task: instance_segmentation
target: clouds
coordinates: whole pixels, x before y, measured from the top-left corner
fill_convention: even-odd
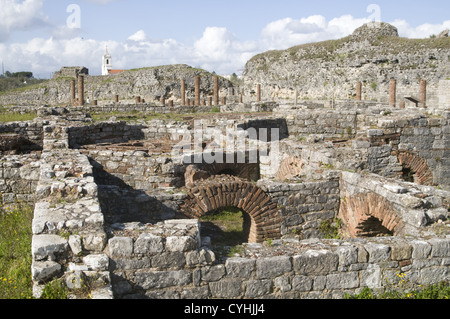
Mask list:
[[[301,44],[342,38],[351,34],[354,30],[362,25],[371,21],[370,19],[366,18],[359,19],[355,18],[350,15],[345,15],[326,21],[326,17],[319,15],[314,15],[306,18],[296,19],[289,18],[281,19],[270,23],[262,30],[260,42],[268,49],[284,49]]]
[[[141,41],[145,41],[147,37],[145,32],[144,30],[140,30],[128,38],[128,40],[137,41],[137,42]]]
[[[397,27],[399,31],[400,36],[411,38],[427,38],[432,35],[437,35],[443,31],[450,28],[450,20],[445,21],[441,24],[428,24],[430,23],[423,24],[417,27],[412,27],[409,23],[404,20],[397,19],[391,23],[393,25]]]
[[[58,70],[63,66],[87,66],[93,75],[101,74],[101,59],[107,45],[113,59],[113,69],[127,69],[169,64],[186,64],[220,74],[230,74],[243,68],[248,60],[253,56],[264,51],[276,49],[284,49],[300,44],[341,38],[351,34],[355,29],[366,23],[371,22],[371,18],[356,18],[350,15],[344,15],[327,20],[323,15],[313,15],[297,19],[286,18],[268,22],[262,29],[258,38],[248,41],[244,41],[226,27],[212,26],[205,27],[202,33],[188,43],[184,43],[172,38],[160,39],[153,38],[152,30],[137,28],[135,32],[121,40],[109,40],[82,38],[83,30],[66,26],[53,26],[48,37],[34,38],[22,43],[1,44],[2,36],[6,37],[14,30],[21,30],[48,23],[42,11],[43,0],[0,0],[4,8],[0,13],[0,37],[0,57],[4,60],[8,70],[13,71],[29,70],[36,74],[48,74]],[[402,20],[396,20],[392,23],[399,29],[400,36],[426,38],[450,27],[450,19],[440,24],[425,24],[415,27]],[[115,0],[88,0],[100,4],[105,4]]]
[[[0,3],[1,10],[0,11],[0,42],[7,40],[13,31],[24,31],[37,26],[42,26],[47,24],[47,18],[42,11],[44,2],[44,0],[27,0],[23,1],[15,0],[1,0]]]

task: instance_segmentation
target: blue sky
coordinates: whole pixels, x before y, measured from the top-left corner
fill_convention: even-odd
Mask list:
[[[222,74],[239,73],[246,61],[254,55],[271,49],[284,49],[297,44],[335,39],[348,35],[361,25],[370,21],[379,20],[393,24],[398,28],[402,37],[428,37],[450,27],[450,4],[441,0],[413,1],[376,0],[364,1],[351,0],[343,1],[319,0],[314,1],[294,0],[269,1],[265,0],[163,0],[0,0],[0,58],[10,72],[29,70],[41,77],[48,77],[63,66],[80,65],[88,67],[92,76],[100,73],[101,57],[107,45],[113,57],[113,68],[131,68],[180,63],[184,63]]]

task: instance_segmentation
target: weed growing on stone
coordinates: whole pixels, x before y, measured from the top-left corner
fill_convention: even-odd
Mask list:
[[[41,299],[48,300],[46,299],[55,300],[60,300],[67,299],[69,291],[66,285],[60,280],[54,280],[46,285],[42,292],[41,297]]]
[[[399,288],[392,290],[390,290],[378,295],[370,288],[366,287],[358,294],[354,295],[345,294],[346,299],[412,299],[450,299],[450,284],[447,282],[442,282],[435,285],[431,285],[423,288],[419,290],[410,291],[406,291]]]
[[[327,220],[322,222],[319,227],[319,230],[326,240],[327,239],[341,239],[340,229],[342,226],[342,220],[341,220],[337,218],[333,220]]]

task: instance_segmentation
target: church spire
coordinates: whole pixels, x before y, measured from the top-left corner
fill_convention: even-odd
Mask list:
[[[108,75],[110,70],[112,69],[112,58],[108,51],[108,49],[106,45],[105,52],[105,53],[102,58],[102,75]]]

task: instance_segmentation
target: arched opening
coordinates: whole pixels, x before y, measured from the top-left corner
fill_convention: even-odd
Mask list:
[[[406,167],[402,167],[402,176],[404,181],[408,182],[413,183],[415,182],[414,177],[415,173],[410,169],[412,168]]]
[[[249,228],[248,220],[250,219],[249,215],[238,208],[234,207],[224,207],[210,212],[199,218],[200,224],[200,234],[202,238],[207,237],[211,238],[211,245],[214,247],[225,247],[241,245],[248,242]]]
[[[374,237],[394,235],[397,236],[403,232],[404,224],[396,211],[392,207],[390,203],[386,199],[379,195],[374,193],[361,193],[350,196],[345,196],[341,201],[339,214],[339,218],[343,221],[343,229],[346,234],[352,238],[363,237]]]
[[[398,155],[399,162],[402,166],[402,177],[404,181],[416,183],[422,185],[433,186],[433,174],[428,165],[427,164],[426,160],[410,152],[403,152]]]
[[[243,227],[244,237],[248,238],[247,242],[252,243],[261,243],[268,239],[275,239],[281,237],[281,225],[283,220],[278,207],[264,191],[252,183],[246,182],[238,178],[227,175],[220,175],[211,177],[207,179],[195,181],[195,187],[190,189],[184,202],[181,206],[181,210],[186,217],[200,219],[204,216],[221,209],[229,207],[233,207],[237,208],[243,212]]]
[[[356,228],[357,230],[358,237],[375,237],[394,236],[394,231],[390,230],[384,226],[382,221],[377,218],[371,216],[365,220],[361,221]]]

